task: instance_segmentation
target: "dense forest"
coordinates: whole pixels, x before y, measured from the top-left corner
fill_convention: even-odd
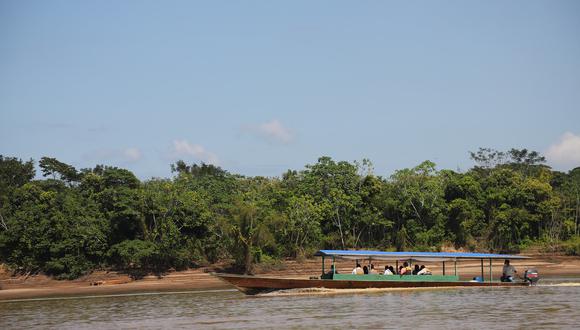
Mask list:
[[[274,262],[283,258],[306,258],[319,248],[404,250],[462,249],[470,251],[517,252],[531,246],[579,255],[580,166],[566,173],[552,170],[538,152],[513,149],[504,152],[490,149],[480,149],[470,154],[475,166],[464,172],[437,169],[434,163],[426,161],[413,168],[400,169],[388,178],[375,175],[371,161],[351,162],[337,161],[325,156],[301,170],[289,170],[280,177],[249,177],[230,173],[214,165],[177,162],[171,166],[172,178],[141,181],[129,170],[100,165],[90,169],[77,169],[54,158],[43,157],[38,164],[44,179],[37,179],[34,161],[0,155],[0,261],[18,273],[42,272],[60,278],[75,278],[95,269],[116,269],[155,272],[193,267],[230,259],[239,271],[251,273],[253,264]]]

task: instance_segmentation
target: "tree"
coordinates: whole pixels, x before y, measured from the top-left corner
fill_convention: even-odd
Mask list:
[[[412,169],[405,169],[397,171],[391,178],[393,184],[394,192],[397,196],[399,213],[398,220],[397,229],[401,230],[404,224],[410,243],[416,246],[426,248],[442,243],[445,233],[444,229],[446,216],[445,214],[444,187],[443,183],[435,168],[435,164],[429,161],[425,161]]]
[[[506,157],[506,153],[504,152],[489,148],[479,148],[477,152],[469,152],[471,159],[475,161],[479,166],[485,169],[492,168],[499,165],[504,164]]]
[[[8,188],[13,189],[19,187],[32,180],[35,176],[34,163],[32,159],[25,162],[20,159],[12,157],[5,157],[0,154],[0,195],[5,196],[8,192]]]
[[[243,272],[252,273],[254,264],[284,257],[310,256],[318,248],[395,249],[439,250],[453,244],[457,248],[499,251],[517,251],[535,242],[555,249],[567,246],[573,251],[579,234],[578,221],[580,213],[580,167],[566,173],[554,171],[544,164],[545,160],[539,153],[525,149],[496,150],[481,147],[477,152],[470,153],[477,165],[463,173],[437,169],[434,163],[426,161],[414,167],[399,170],[387,179],[374,175],[372,162],[364,158],[361,162],[336,161],[329,157],[321,157],[301,170],[289,170],[280,177],[248,177],[230,173],[214,165],[177,162],[171,166],[173,175],[168,179],[153,179],[142,182],[129,170],[102,165],[80,171],[53,158],[43,157],[40,164],[44,179],[35,180],[34,162],[0,156],[0,261],[18,272],[42,272],[60,278],[73,278],[100,267],[114,267],[142,274],[191,267],[233,258]]]
[[[5,157],[0,154],[0,230],[8,230],[8,226],[4,217],[7,212],[10,212],[9,201],[14,190],[31,181],[35,177],[34,163],[32,159],[26,162],[13,157]]]
[[[56,180],[58,175],[60,180],[70,183],[79,181],[80,175],[74,167],[65,163],[61,162],[54,158],[42,157],[39,163],[41,169],[44,177],[51,176]]]
[[[540,155],[537,151],[529,151],[526,149],[519,149],[511,148],[507,153],[510,158],[512,163],[530,165],[535,165],[544,163],[546,161],[545,157]]]
[[[167,180],[156,179],[144,183],[141,193],[142,208],[141,212],[144,219],[145,227],[144,239],[155,244],[159,254],[159,260],[156,260],[156,268],[165,269],[172,267],[183,268],[203,263],[208,259],[215,263],[218,252],[214,251],[220,246],[214,243],[221,241],[216,237],[215,225],[210,222],[211,214],[206,200],[197,192],[191,191],[178,183]]]
[[[268,226],[268,219],[260,208],[256,202],[250,201],[238,200],[235,204],[232,214],[232,223],[231,232],[234,236],[235,244],[234,254],[236,261],[244,270],[244,274],[252,274],[255,257],[256,248],[259,249],[264,246],[273,243],[273,237]]]
[[[14,209],[7,217],[8,229],[0,236],[0,255],[2,260],[20,272],[33,272],[42,271],[60,278],[75,278],[89,271],[94,267],[102,262],[107,248],[107,230],[106,221],[101,217],[96,205],[63,185],[49,181],[29,182],[15,190],[10,202]]]
[[[202,162],[200,165],[194,164],[188,165],[182,160],[178,160],[176,163],[171,165],[171,169],[172,173],[185,174],[190,174],[194,176],[225,176],[229,173],[218,166],[211,164],[206,164]]]
[[[563,229],[565,237],[579,236],[580,234],[579,222],[580,214],[580,166],[571,170],[567,173],[557,172],[553,172],[550,184],[553,187],[559,198],[561,207],[560,212],[563,219]]]
[[[316,246],[320,243],[321,235],[320,223],[323,211],[321,207],[315,203],[310,196],[293,196],[289,199],[287,208],[285,211],[286,220],[281,226],[277,226],[280,237],[279,242],[284,246],[287,251],[287,255],[295,257],[298,255],[304,255],[306,248]]]
[[[95,172],[96,176],[88,176],[84,182],[89,189],[94,189],[90,197],[100,204],[101,211],[109,221],[111,234],[109,238],[111,244],[115,244],[125,240],[143,239],[146,233],[144,223],[139,210],[139,194],[140,182],[130,171],[113,167],[104,167],[102,170],[97,168]]]
[[[306,170],[301,173],[301,183],[298,189],[300,193],[312,196],[315,202],[322,206],[325,210],[323,217],[322,225],[325,233],[334,232],[338,234],[339,242],[331,242],[332,245],[339,243],[343,249],[349,246],[353,246],[355,242],[359,227],[356,223],[356,219],[354,215],[355,206],[360,204],[361,198],[358,192],[361,180],[357,173],[357,166],[344,161],[338,162],[333,161],[330,157],[321,157],[315,165],[306,165]]]

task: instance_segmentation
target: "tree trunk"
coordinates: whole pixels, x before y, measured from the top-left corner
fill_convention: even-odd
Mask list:
[[[338,207],[336,210],[336,214],[337,224],[338,226],[341,239],[342,247],[343,251],[345,248],[344,237],[341,224],[339,212]]]
[[[3,230],[8,230],[8,228],[1,213],[0,214],[0,223],[2,227],[3,228],[5,229]]]
[[[245,255],[244,260],[245,260],[244,264],[245,270],[244,269],[244,274],[249,275],[247,274],[252,274],[252,249],[251,245],[247,244],[249,245],[245,245],[245,249],[244,253]]]
[[[580,235],[580,232],[578,232],[578,214],[580,211],[580,195],[578,192],[578,190],[576,190],[576,211],[574,217],[574,223],[575,229],[574,227],[574,232],[577,237],[579,233]]]

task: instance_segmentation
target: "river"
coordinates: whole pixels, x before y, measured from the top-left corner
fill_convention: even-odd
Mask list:
[[[0,302],[0,329],[56,328],[63,329],[145,329],[174,328],[232,329],[341,328],[345,329],[422,328],[472,329],[481,328],[504,329],[508,328],[569,329],[580,328],[580,278],[543,280],[537,287],[509,288],[464,288],[393,290],[358,290],[345,293],[330,290],[282,292],[250,297],[233,290],[217,290],[155,294],[145,294],[57,299],[24,300]]]

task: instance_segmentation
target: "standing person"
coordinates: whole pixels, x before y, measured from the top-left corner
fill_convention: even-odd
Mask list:
[[[514,266],[510,265],[510,261],[506,259],[502,270],[502,274],[501,279],[500,277],[501,282],[512,282],[514,281],[514,277],[517,273],[517,271]]]

